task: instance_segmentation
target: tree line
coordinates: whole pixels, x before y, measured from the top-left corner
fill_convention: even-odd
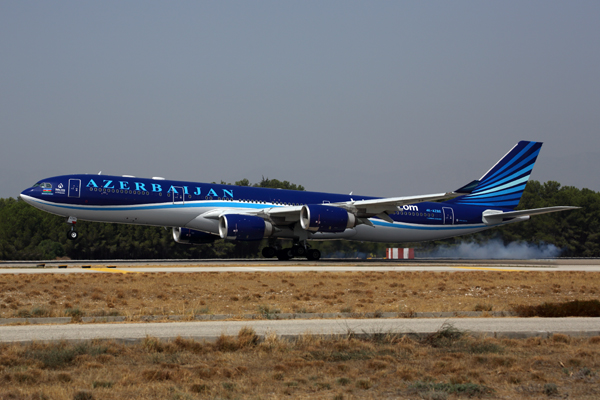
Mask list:
[[[171,228],[91,222],[83,221],[77,224],[79,238],[74,241],[68,240],[66,234],[69,229],[64,218],[41,211],[16,198],[0,199],[0,260],[46,260],[64,257],[73,259],[163,259],[250,258],[260,257],[260,250],[266,245],[266,241],[252,242],[229,242],[220,240],[212,244],[191,246],[174,242]],[[561,257],[600,257],[600,192],[568,186],[563,187],[557,182],[551,181],[544,183],[529,181],[518,208],[525,209],[564,205],[580,206],[578,210],[535,216],[526,222],[512,224],[471,235],[436,242],[402,244],[341,241],[311,242],[311,246],[319,249],[324,257],[384,257],[386,247],[415,247],[423,249],[430,249],[440,245],[449,246],[466,241],[485,242],[491,239],[501,240],[506,244],[513,242],[526,242],[530,244],[553,244],[562,250]],[[252,184],[246,179],[236,182],[235,185],[303,190],[303,186],[264,177],[261,182]]]

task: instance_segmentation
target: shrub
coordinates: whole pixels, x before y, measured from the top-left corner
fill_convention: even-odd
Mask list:
[[[350,383],[350,379],[345,377],[341,377],[337,379],[337,383],[342,386],[345,386],[349,384]]]
[[[465,334],[461,331],[456,328],[451,324],[446,323],[436,332],[431,334],[424,338],[424,342],[429,345],[436,348],[445,347],[450,347],[456,342],[462,339]]]
[[[497,354],[503,353],[505,350],[503,346],[497,344],[490,341],[476,341],[468,344],[469,351],[474,354],[496,353]]]
[[[544,393],[548,396],[550,396],[558,394],[558,389],[556,384],[550,383],[548,383],[544,385]]]
[[[222,351],[235,351],[239,348],[239,344],[238,343],[233,337],[225,335],[226,334],[221,334],[217,339],[214,346],[217,350]]]
[[[548,317],[552,318],[569,317],[600,317],[600,300],[587,300],[585,301],[575,300],[573,301],[558,303],[545,303],[536,306],[516,305],[512,305],[512,310],[521,317]]]
[[[83,390],[80,390],[75,393],[73,397],[73,400],[93,400],[94,397],[93,396],[91,392]]]
[[[253,346],[257,344],[259,338],[251,327],[246,326],[241,329],[238,333],[237,341],[240,348],[244,348],[249,346]]]
[[[438,383],[418,381],[408,385],[409,392],[415,393],[432,392],[444,392],[450,394],[466,395],[467,397],[480,396],[491,393],[493,390],[482,385],[470,383]]]
[[[485,304],[479,303],[475,305],[474,310],[475,311],[492,311],[493,307],[491,304]]]
[[[30,359],[36,360],[41,362],[45,368],[61,368],[73,362],[73,361],[77,356],[86,354],[91,356],[95,356],[106,353],[108,347],[93,345],[85,342],[78,344],[68,344],[64,343],[54,344],[50,344],[41,348],[30,348],[26,351],[25,356]]]
[[[110,388],[113,386],[113,382],[109,381],[93,381],[92,386],[94,388]]]
[[[262,315],[264,318],[269,319],[273,319],[273,314],[279,314],[281,311],[278,309],[272,309],[265,305],[259,305],[258,308],[258,313]]]
[[[194,393],[204,393],[208,391],[208,386],[205,384],[194,384],[190,387],[190,391]]]
[[[371,388],[372,387],[372,383],[370,379],[361,379],[356,382],[356,386],[357,388],[367,390]]]
[[[66,308],[64,312],[66,316],[69,316],[77,318],[81,317],[83,314],[83,312],[78,308]]]

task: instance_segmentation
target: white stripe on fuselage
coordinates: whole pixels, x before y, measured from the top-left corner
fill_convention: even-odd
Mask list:
[[[61,204],[41,200],[25,195],[20,196],[30,204],[45,211],[62,216],[73,216],[79,219],[97,222],[122,223],[157,226],[182,227],[209,231],[218,235],[218,227],[217,220],[208,221],[203,218],[199,218],[202,214],[216,209],[231,210],[238,210],[242,213],[250,209],[258,209],[280,207],[272,204],[257,204],[232,201],[219,201],[211,200],[186,202],[182,204],[161,203],[126,205],[96,206]],[[314,240],[341,239],[380,242],[411,242],[435,240],[478,232],[501,224],[491,226],[483,224],[455,225],[430,225],[399,222],[390,223],[375,218],[370,220],[375,226],[360,225],[341,233],[321,233],[309,234],[309,238]]]

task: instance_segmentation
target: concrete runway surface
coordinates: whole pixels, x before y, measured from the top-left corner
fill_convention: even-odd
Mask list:
[[[36,261],[12,261],[0,262],[0,274],[75,273],[110,273],[203,272],[295,272],[318,271],[324,272],[367,271],[470,271],[479,270],[502,271],[577,271],[600,272],[600,259],[559,259],[537,260],[442,260],[438,259],[408,260],[355,260],[349,259],[341,260],[322,260],[317,262],[299,261],[294,260],[283,262],[277,260],[257,259],[253,260],[144,260]]]
[[[495,337],[521,338],[536,336],[546,337],[559,333],[575,336],[600,336],[600,318],[471,318],[423,319],[346,319],[292,320],[218,321],[158,323],[102,324],[34,325],[0,326],[0,342],[69,341],[100,339],[113,339],[131,341],[138,341],[150,336],[162,339],[173,339],[179,336],[199,340],[215,341],[221,334],[236,335],[242,327],[252,327],[258,335],[263,337],[271,332],[281,337],[295,337],[307,333],[321,335],[366,334],[411,333],[424,335],[438,331],[446,324],[451,324],[454,328],[476,334]]]

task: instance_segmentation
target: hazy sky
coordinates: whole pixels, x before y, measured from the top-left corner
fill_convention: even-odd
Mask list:
[[[546,142],[531,178],[600,191],[600,1],[299,1],[100,1],[0,1],[0,197],[12,197],[42,178],[71,173],[104,173],[203,181],[260,181],[262,176],[299,183],[311,190],[389,196],[413,195],[453,190],[481,176],[520,139]]]

